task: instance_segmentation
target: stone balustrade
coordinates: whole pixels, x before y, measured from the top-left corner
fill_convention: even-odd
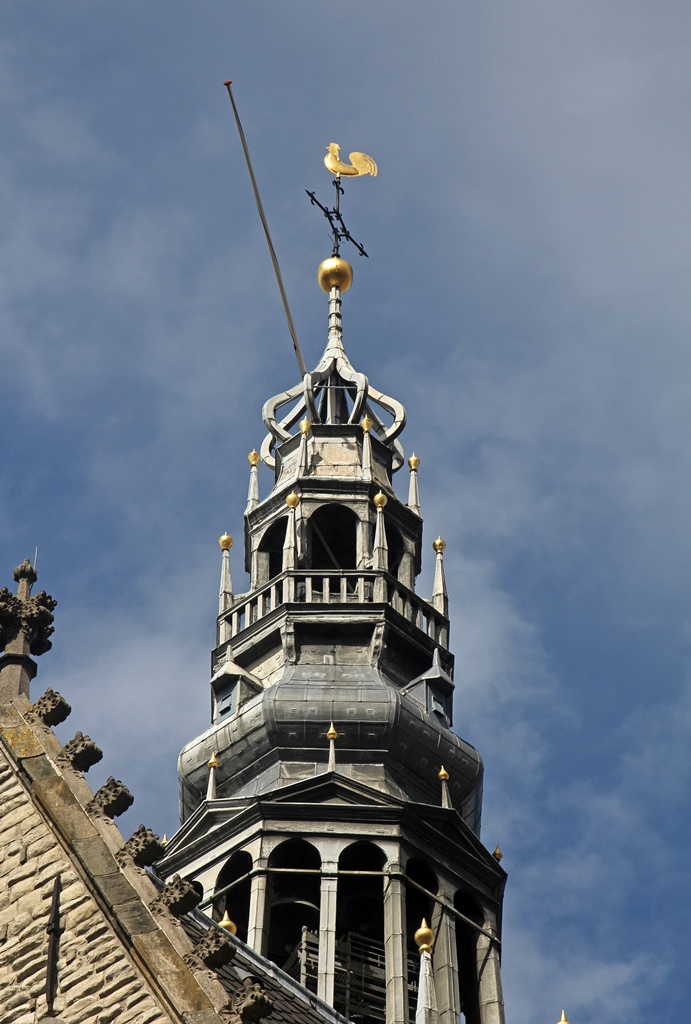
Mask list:
[[[237,595],[225,618],[230,624],[231,637],[235,637],[279,607],[286,604],[349,605],[387,604],[413,625],[443,647],[448,647],[448,620],[427,601],[421,598],[390,574],[372,571],[346,570],[335,571],[323,570],[291,570],[282,573],[248,595]]]

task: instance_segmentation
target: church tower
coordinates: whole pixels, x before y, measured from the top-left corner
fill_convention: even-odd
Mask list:
[[[180,873],[205,894],[200,907],[354,1023],[504,1024],[500,960],[501,906],[506,873],[479,840],[483,768],[479,753],[453,731],[454,658],[450,650],[443,539],[430,543],[436,562],[432,597],[426,599],[415,592],[423,551],[417,456],[408,457],[404,499],[394,490],[394,474],[407,466],[400,440],[406,421],[405,409],[351,365],[344,347],[340,301],[352,282],[352,268],[337,253],[319,267],[319,284],[328,295],[328,337],[322,360],[298,383],[265,403],[262,416],[268,432],[260,451],[251,452],[244,543],[248,590],[235,594],[231,578],[231,538],[224,534],[217,639],[212,655],[210,729],[184,747],[179,762],[181,825],[156,868],[165,879]],[[272,489],[260,495],[259,463],[273,471]]]

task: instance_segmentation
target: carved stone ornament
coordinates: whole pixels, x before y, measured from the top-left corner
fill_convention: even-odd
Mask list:
[[[256,979],[246,977],[241,988],[233,994],[230,1003],[230,1013],[227,1019],[229,1024],[254,1024],[263,1018],[269,1016],[273,1010],[273,1002],[265,993],[261,985]]]
[[[122,866],[129,858],[139,867],[149,867],[162,858],[165,852],[165,847],[160,843],[159,836],[141,824],[124,845],[116,854],[116,859]]]
[[[183,879],[178,875],[174,875],[152,902],[151,907],[152,911],[159,913],[170,912],[173,916],[178,917],[194,909],[199,903],[202,897],[192,883]]]
[[[71,712],[71,706],[59,693],[49,688],[44,693],[29,710],[27,717],[31,719],[40,719],[46,726],[53,727],[65,721]]]
[[[53,643],[48,639],[54,631],[53,623],[54,619],[53,612],[58,603],[42,589],[38,594],[23,602],[22,629],[30,647],[30,653],[36,656],[40,656],[51,649]]]
[[[6,587],[0,588],[0,650],[4,649],[22,633],[29,647],[29,653],[38,656],[51,649],[52,644],[49,638],[54,631],[53,624],[54,619],[53,612],[58,602],[43,590],[34,596],[29,596],[30,587],[38,577],[28,559],[14,570],[14,579],[19,585],[17,595],[13,595]]]
[[[134,797],[123,783],[111,776],[104,785],[97,791],[87,807],[87,811],[113,819],[126,811],[134,801]]]
[[[63,749],[63,756],[79,771],[86,772],[103,758],[103,752],[91,739],[89,735],[85,736],[78,730],[73,739],[66,744]]]
[[[185,956],[185,961],[191,969],[198,969],[203,966],[212,970],[226,965],[232,961],[236,955],[237,950],[228,937],[216,928],[209,928],[203,937],[196,944],[192,952]]]
[[[36,582],[37,578],[37,573],[35,569],[31,564],[29,559],[27,557],[20,566],[16,567],[13,574],[14,580],[18,583],[24,579],[28,580],[30,585]]]
[[[11,593],[7,587],[1,587],[0,592],[0,650],[4,649],[6,645],[16,638],[21,627],[23,605],[20,599]]]

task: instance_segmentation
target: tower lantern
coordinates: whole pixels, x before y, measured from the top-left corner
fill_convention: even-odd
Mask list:
[[[245,514],[245,566],[250,581],[244,594],[224,586],[212,659],[212,719],[210,729],[184,746],[179,762],[182,825],[158,866],[166,878],[179,873],[204,886],[204,905],[222,925],[228,917],[242,939],[348,1018],[360,1024],[406,1024],[415,1019],[420,981],[424,974],[426,1014],[443,1024],[504,1024],[499,959],[504,870],[479,841],[483,767],[479,753],[452,730],[454,682],[441,537],[435,541],[436,567],[433,596],[425,598],[415,591],[422,560],[422,524],[417,487],[417,455],[408,460],[413,480],[402,500],[394,488],[395,472],[406,463],[400,440],[407,419],[403,404],[379,390],[347,358],[343,340],[340,296],[352,284],[352,269],[338,251],[338,241],[349,237],[337,206],[344,165],[338,157],[336,209],[324,212],[334,227],[335,251],[319,268],[319,285],[329,294],[326,348],[314,371],[263,405],[265,436],[260,460],[273,474],[272,488],[261,500],[254,475]],[[249,459],[255,475],[259,459],[253,452]],[[364,154],[350,154],[353,168]]]

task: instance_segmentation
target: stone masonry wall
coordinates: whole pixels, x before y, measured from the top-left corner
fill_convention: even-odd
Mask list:
[[[55,835],[37,810],[0,750],[0,978],[0,1021],[4,1024],[34,1024],[44,1016],[48,937],[46,933],[55,875],[61,872],[61,925],[64,929],[59,946],[58,987],[55,1010],[64,1024],[111,1024],[170,1024],[171,1018],[162,1011],[96,902],[76,872]]]

